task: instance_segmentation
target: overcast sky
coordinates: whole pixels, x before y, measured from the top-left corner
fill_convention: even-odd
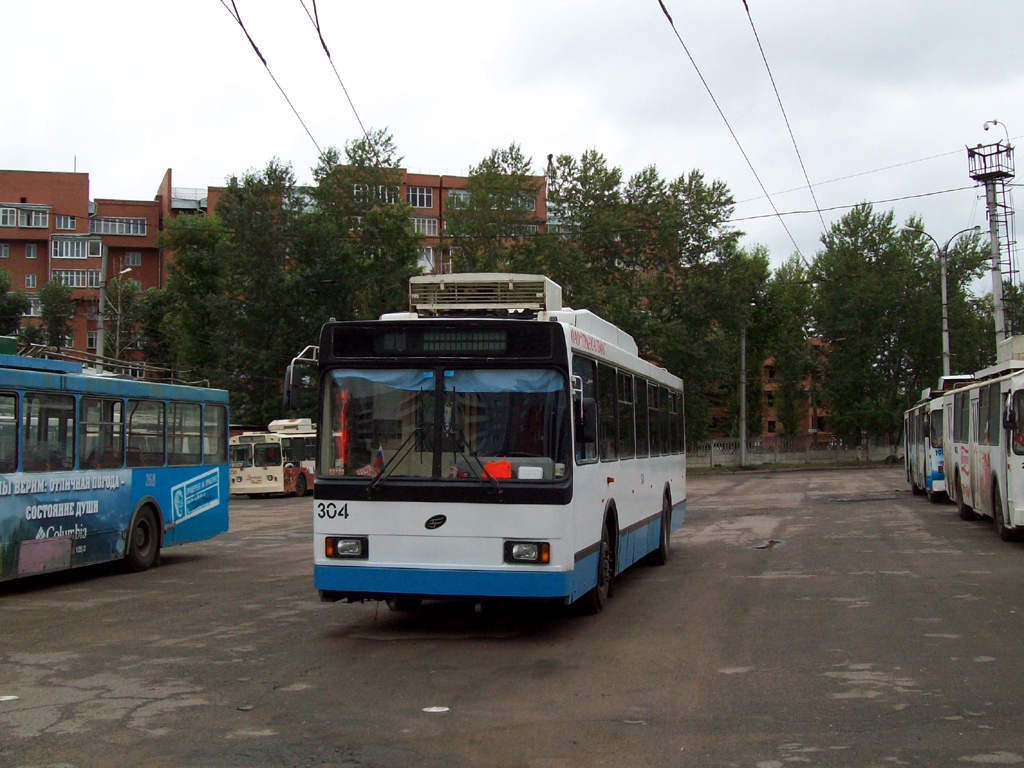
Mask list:
[[[409,171],[463,175],[493,149],[517,142],[542,174],[547,155],[599,150],[628,176],[651,164],[669,179],[696,169],[728,184],[736,200],[735,226],[747,233],[743,245],[766,244],[776,265],[798,249],[809,259],[819,249],[822,228],[742,0],[663,0],[700,73],[695,69],[656,0],[436,0],[432,2],[318,0],[317,15],[335,66],[366,128],[389,128]],[[6,78],[0,169],[89,172],[91,198],[152,199],[165,170],[172,167],[175,187],[206,187],[278,158],[292,164],[299,182],[309,182],[318,150],[228,11],[232,0],[110,0],[6,0],[0,30],[0,59]],[[961,228],[986,224],[983,198],[969,177],[965,146],[1024,137],[1024,2],[1014,0],[748,0],[754,23],[826,225],[863,200],[894,211],[901,222],[915,212],[941,243]],[[312,0],[234,0],[243,23],[319,147],[342,146],[361,130],[303,5],[312,13]],[[701,81],[702,75],[778,211],[812,211],[784,217],[789,237]],[[982,130],[994,118],[1004,125]]]

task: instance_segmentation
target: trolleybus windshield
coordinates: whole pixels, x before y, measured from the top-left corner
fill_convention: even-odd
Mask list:
[[[570,455],[568,389],[566,376],[552,369],[503,369],[413,368],[396,370],[336,369],[330,371],[323,400],[325,433],[321,445],[319,472],[321,476],[375,478],[385,473],[390,478],[431,478],[445,481],[478,480],[555,482],[565,478]]]

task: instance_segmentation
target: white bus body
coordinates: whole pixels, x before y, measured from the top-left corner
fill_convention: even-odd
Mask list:
[[[230,495],[293,494],[303,496],[312,489],[316,450],[316,429],[310,419],[283,419],[270,422],[267,432],[245,432],[230,438],[229,452],[230,470]]]
[[[947,419],[944,395],[953,388],[973,381],[973,375],[942,376],[937,390],[925,389],[922,393],[919,402],[905,412],[904,425],[905,467],[908,481],[914,495],[927,494],[929,501],[935,503],[950,497],[947,481],[945,447],[949,442],[950,425]]]
[[[962,519],[969,520],[978,515],[993,518],[997,532],[1005,540],[1014,540],[1024,534],[1024,361],[1010,360],[975,374],[975,383],[947,393],[942,397],[947,423],[947,439],[950,449],[947,459],[948,493],[957,505]]]
[[[590,612],[603,608],[612,577],[642,558],[657,563],[667,559],[670,533],[682,523],[686,501],[682,380],[639,358],[633,338],[589,312],[561,308],[559,287],[543,277],[500,274],[412,278],[411,311],[364,323],[325,324],[318,349],[320,378],[319,453],[314,494],[314,583],[324,600],[386,600],[393,606],[429,598],[545,598],[570,603],[582,598]],[[286,397],[296,374],[297,359],[289,369]]]

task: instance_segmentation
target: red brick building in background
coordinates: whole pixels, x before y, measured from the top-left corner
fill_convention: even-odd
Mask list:
[[[158,185],[154,200],[90,199],[88,173],[0,170],[0,268],[12,275],[12,289],[26,292],[33,304],[25,324],[37,324],[40,311],[39,288],[56,276],[72,288],[76,306],[68,347],[79,353],[98,353],[100,318],[98,312],[101,288],[113,277],[136,281],[141,290],[164,287],[173,254],[158,248],[158,235],[175,216],[186,214],[204,214],[215,209],[223,187],[179,188],[172,185],[172,172],[169,168]],[[452,196],[466,195],[467,177],[418,174],[401,169],[402,181],[398,194],[413,208],[412,225],[421,240],[420,268],[425,272],[450,272],[450,262],[439,246]],[[546,223],[545,177],[539,175],[534,211],[537,231]]]

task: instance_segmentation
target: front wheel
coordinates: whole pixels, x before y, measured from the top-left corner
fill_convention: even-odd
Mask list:
[[[1007,526],[1003,512],[1000,494],[996,486],[993,492],[993,517],[996,531],[1001,540],[1005,542],[1017,541],[1019,532]]]
[[[126,550],[125,563],[127,569],[133,572],[140,572],[146,570],[154,564],[159,550],[160,538],[156,514],[151,507],[146,506],[139,511],[129,532]]]
[[[614,562],[613,553],[611,547],[609,530],[606,524],[602,531],[602,537],[599,547],[597,569],[597,584],[579,600],[581,613],[593,615],[601,612],[607,603],[610,593]]]

